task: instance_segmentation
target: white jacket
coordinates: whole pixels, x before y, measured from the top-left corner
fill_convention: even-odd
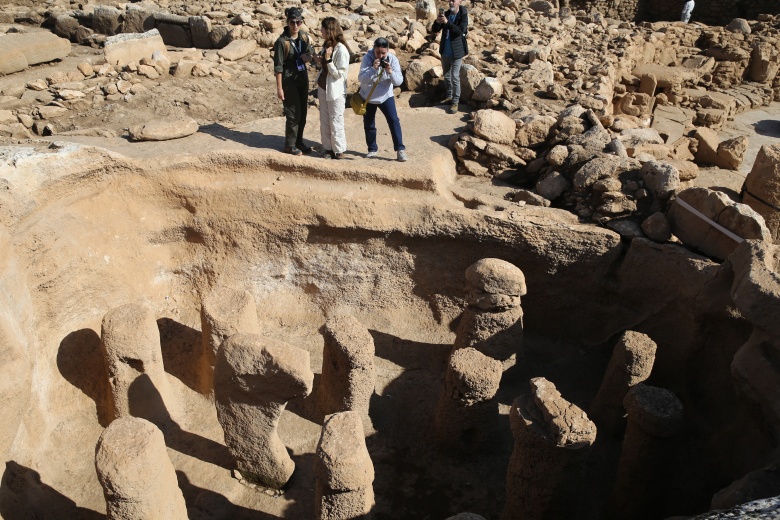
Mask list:
[[[349,63],[349,52],[346,46],[341,43],[337,43],[332,54],[330,63],[326,63],[328,74],[326,84],[326,100],[331,102],[340,96],[344,96],[346,92],[346,85]]]

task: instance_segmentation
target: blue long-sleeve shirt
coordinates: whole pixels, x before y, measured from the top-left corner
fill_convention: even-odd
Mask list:
[[[378,83],[370,99],[367,99],[375,80],[377,76],[377,71],[372,67],[375,60],[374,52],[372,48],[362,59],[358,78],[360,82],[360,93],[362,97],[372,104],[380,104],[389,98],[393,96],[393,88],[401,85],[403,81],[403,77],[399,61],[394,54],[388,53],[386,57],[390,64],[391,68],[391,74],[388,74],[381,66],[379,69],[381,75]]]

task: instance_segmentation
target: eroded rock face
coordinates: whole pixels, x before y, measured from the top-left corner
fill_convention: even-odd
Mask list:
[[[201,305],[202,352],[201,356],[201,389],[204,393],[213,391],[213,373],[219,347],[227,338],[238,333],[244,333],[255,334],[260,332],[255,301],[251,294],[247,291],[221,286],[217,286],[205,297]]]
[[[272,339],[256,335],[239,333],[227,339],[220,348],[217,357],[214,376],[214,385],[218,419],[225,435],[225,443],[236,460],[238,468],[246,480],[258,483],[271,488],[280,489],[286,484],[293,472],[295,466],[277,432],[279,418],[288,400],[309,395],[313,384],[313,374],[309,365],[309,352]]]
[[[361,416],[358,412],[347,411],[326,416],[323,424],[321,436],[317,446],[315,467],[316,477],[316,497],[317,519],[323,520],[360,519],[368,518],[374,502],[373,482],[374,478],[374,467],[366,447]]]
[[[370,400],[375,388],[374,345],[373,338],[365,326],[352,316],[340,315],[329,318],[324,327],[324,337],[323,364],[320,391],[320,407],[323,416],[339,412],[356,411],[367,423]]]
[[[106,499],[107,517],[112,520],[167,520],[186,520],[188,516],[183,494],[179,488],[174,467],[168,456],[162,432],[151,423],[143,419],[132,417],[123,417],[113,421],[103,432],[97,442],[95,457],[95,468]]]
[[[108,372],[113,402],[114,416],[118,418],[132,416],[145,418],[159,425],[163,425],[178,414],[178,407],[165,373],[160,343],[160,336],[155,317],[151,310],[139,304],[128,304],[109,311],[103,319],[101,330],[101,345]]]
[[[532,393],[521,396],[515,399],[510,410],[510,423],[515,441],[514,448],[507,471],[506,503],[502,516],[503,520],[524,519],[565,518],[576,516],[582,491],[581,468],[596,437],[596,427],[582,410],[563,399],[553,384],[543,378],[536,378],[531,381]]]
[[[614,348],[610,361],[598,392],[591,406],[589,414],[599,427],[599,431],[603,434],[613,433],[621,422],[624,414],[623,409],[623,401],[630,388],[646,380],[651,374],[657,346],[654,341],[646,335],[635,331],[626,331],[621,336]]]

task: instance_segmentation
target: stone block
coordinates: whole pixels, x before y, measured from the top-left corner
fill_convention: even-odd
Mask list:
[[[139,63],[143,58],[152,59],[152,56],[157,50],[167,56],[167,50],[158,30],[154,29],[141,34],[122,34],[107,38],[104,47],[104,52],[107,63],[117,68],[121,68],[131,63]]]

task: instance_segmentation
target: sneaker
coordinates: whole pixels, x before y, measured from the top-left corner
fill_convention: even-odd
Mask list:
[[[327,159],[332,158],[334,152],[331,150],[323,150],[321,155],[322,157]]]
[[[376,158],[378,155],[378,151],[369,151],[366,155],[365,157],[370,159],[372,158]]]
[[[285,153],[297,156],[302,155],[303,152],[299,149],[293,146],[294,147],[285,147],[284,149],[284,153]]]
[[[332,159],[338,160],[343,158],[343,153],[333,153],[332,155]]]
[[[458,111],[458,104],[453,102],[447,111],[450,114],[456,114]]]
[[[296,147],[303,153],[307,154],[311,152],[312,148],[308,146],[303,143],[296,143]]]
[[[407,155],[405,151],[406,150],[398,150],[397,153],[397,161],[402,162],[408,161],[407,160]]]

